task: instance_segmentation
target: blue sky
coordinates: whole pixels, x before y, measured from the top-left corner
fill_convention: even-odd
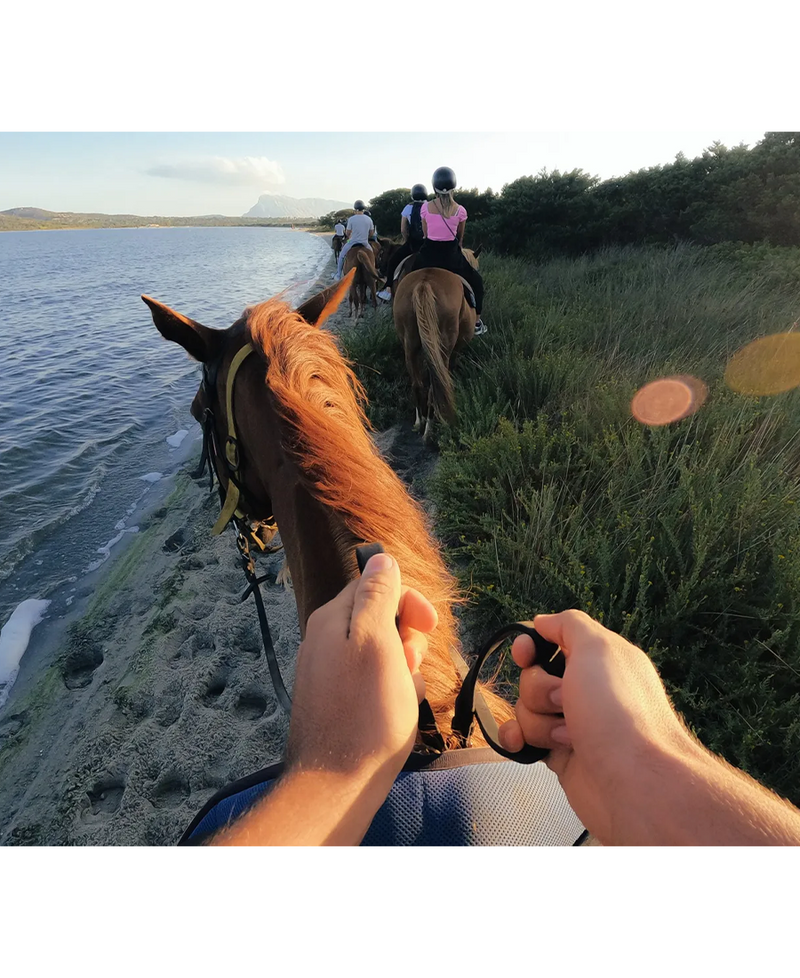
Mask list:
[[[359,196],[367,199],[387,189],[419,182],[429,184],[432,171],[439,165],[453,166],[461,186],[500,190],[505,182],[542,170],[579,168],[604,178],[671,161],[679,151],[693,157],[717,139],[730,146],[742,142],[752,145],[763,136],[764,129],[706,129],[686,132],[456,133],[294,133],[0,133],[0,210],[23,205],[70,211],[185,216],[215,213],[240,216],[265,192],[349,201]]]

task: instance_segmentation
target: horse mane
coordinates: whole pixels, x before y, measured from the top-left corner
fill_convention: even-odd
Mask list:
[[[473,269],[478,270],[478,260],[475,258],[473,250],[469,249],[462,248],[462,253]]]
[[[336,512],[353,538],[367,542],[379,542],[398,560],[404,584],[416,588],[431,601],[438,613],[438,626],[429,637],[427,667],[423,665],[428,699],[439,720],[450,719],[458,682],[449,649],[460,648],[452,606],[459,601],[455,582],[445,565],[425,513],[381,455],[369,435],[370,426],[365,413],[366,397],[364,388],[340,352],[332,335],[309,324],[283,302],[273,299],[248,309],[246,316],[251,340],[267,361],[266,383],[275,399],[277,410],[284,424],[284,448],[294,460],[306,488],[319,502]],[[498,699],[502,706],[493,710],[498,719],[513,716],[510,705]],[[439,725],[446,740],[450,731],[449,722]],[[353,546],[346,533],[342,535],[342,546]],[[357,566],[352,554],[353,574]]]

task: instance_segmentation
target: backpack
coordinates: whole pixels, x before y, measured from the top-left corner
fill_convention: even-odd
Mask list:
[[[421,242],[424,238],[421,214],[421,208],[424,202],[417,201],[412,203],[412,211],[409,220],[409,240],[415,242]]]

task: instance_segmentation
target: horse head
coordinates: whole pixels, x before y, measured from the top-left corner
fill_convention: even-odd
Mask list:
[[[361,543],[379,541],[398,561],[405,583],[426,595],[438,612],[439,624],[429,638],[427,654],[422,666],[429,701],[446,741],[457,744],[449,729],[459,680],[450,650],[459,648],[454,610],[456,588],[431,531],[427,515],[379,453],[369,433],[363,388],[339,351],[332,333],[318,328],[337,307],[351,285],[352,274],[294,310],[277,298],[250,308],[225,331],[206,327],[148,297],[143,297],[162,336],[179,345],[203,365],[204,379],[192,403],[193,417],[212,423],[218,446],[226,446],[217,470],[222,485],[227,488],[231,415],[235,426],[236,481],[242,486],[242,506],[251,520],[276,519],[292,576],[302,635],[311,612],[337,595],[358,572],[354,549]],[[509,704],[487,691],[494,715],[501,721],[514,715]],[[227,384],[235,368],[235,385]],[[253,352],[241,356],[248,345]]]
[[[482,244],[480,244],[473,250],[462,248],[462,253],[470,265],[477,270],[478,268],[478,258],[482,250]]]

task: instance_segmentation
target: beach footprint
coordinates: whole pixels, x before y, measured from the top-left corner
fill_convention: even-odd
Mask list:
[[[87,796],[92,815],[112,815],[119,809],[126,786],[126,779],[120,776],[107,774],[98,779],[91,789],[87,790]]]
[[[233,708],[233,710],[236,715],[245,719],[255,720],[261,718],[267,710],[267,699],[261,690],[251,688],[241,693],[237,698]]]
[[[71,643],[66,652],[60,660],[59,665],[63,681],[66,687],[73,690],[85,688],[91,684],[94,673],[104,660],[104,656],[99,644],[93,640],[80,639]]]
[[[187,780],[177,772],[171,771],[164,775],[156,785],[150,797],[151,803],[157,808],[174,808],[180,806],[189,795],[190,791]]]

